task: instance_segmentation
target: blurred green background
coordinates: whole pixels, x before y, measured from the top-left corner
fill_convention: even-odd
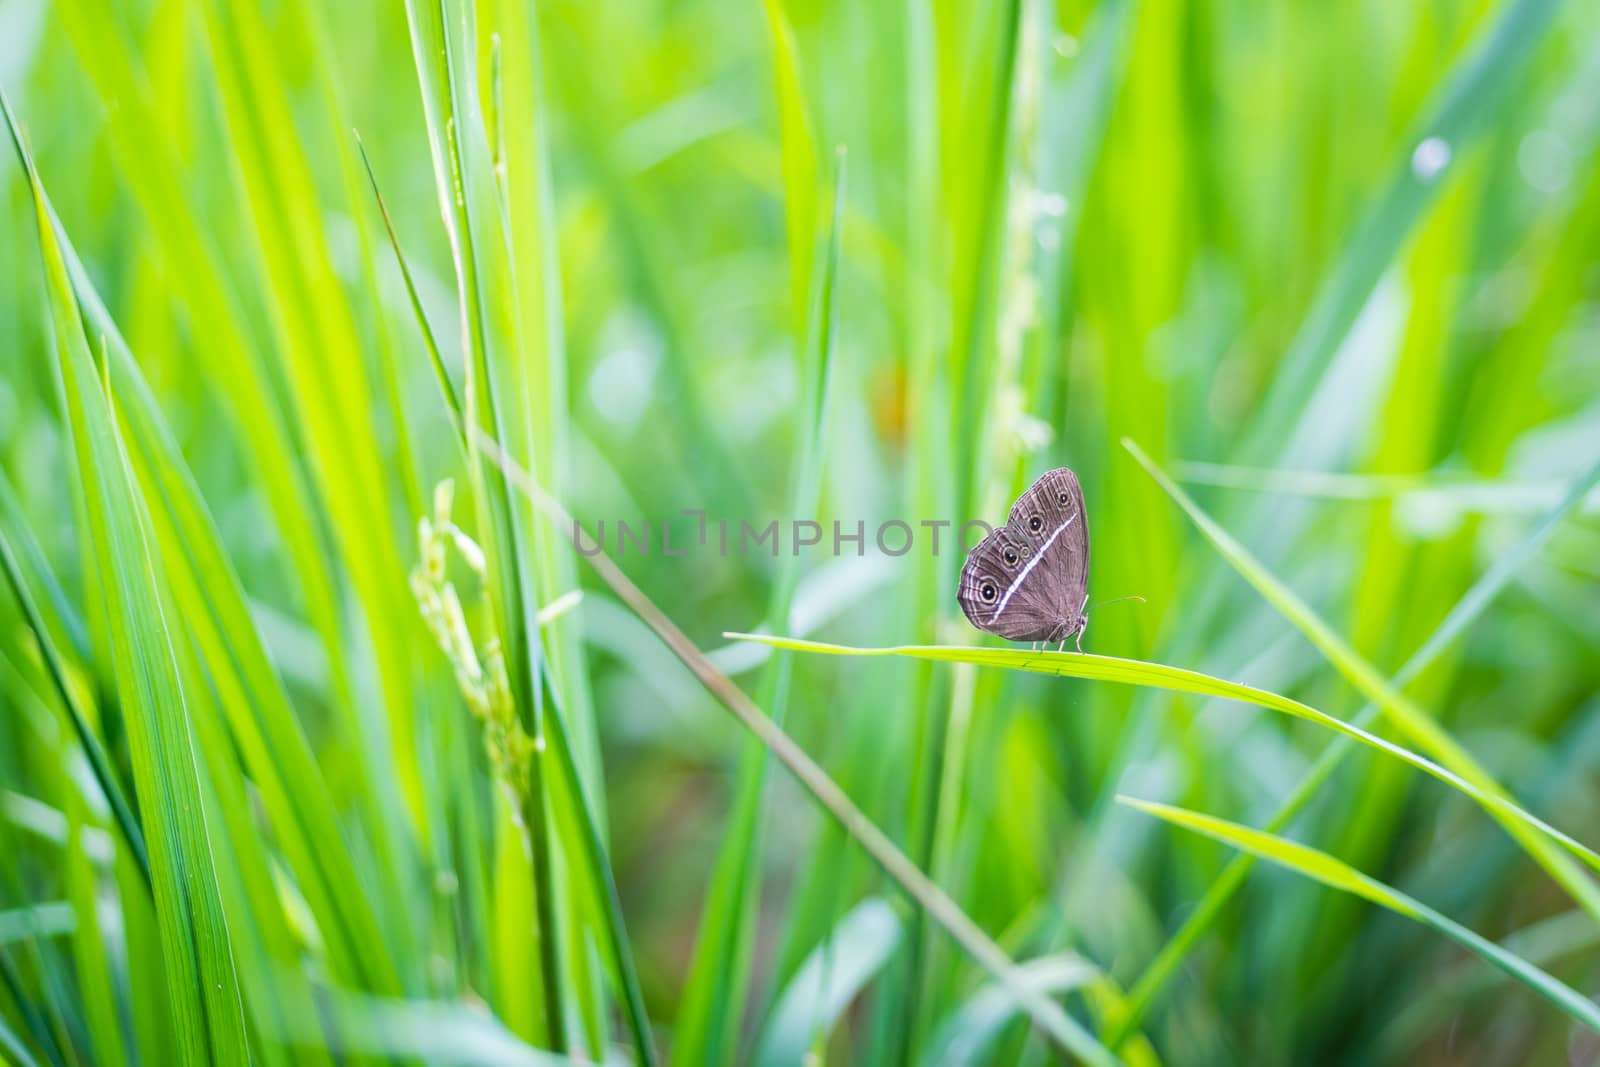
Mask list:
[[[648,599],[731,676],[1073,1021],[1076,1055],[1150,1063],[1596,1063],[1600,1036],[1529,977],[1536,966],[1580,1001],[1600,990],[1600,887],[1584,857],[1509,837],[1467,794],[1326,729],[1219,697],[988,667],[777,652],[722,635],[759,629],[855,646],[1004,644],[970,630],[954,602],[960,552],[877,552],[881,521],[1000,519],[1033,477],[1068,464],[1086,488],[1094,598],[1147,598],[1091,611],[1088,652],[1171,664],[1283,694],[1405,744],[1587,843],[1600,845],[1600,166],[1600,6],[1539,0],[1318,4],[576,0],[319,4],[311,0],[0,0],[0,81],[43,192],[11,150],[0,165],[0,1009],[0,1059],[24,1064],[428,1062],[1047,1063],[1063,1051],[739,725],[504,471],[500,448],[590,527],[650,523],[657,543],[615,559]],[[1117,794],[1182,806],[1307,843],[1505,947],[1512,976],[1422,922],[1117,805]],[[731,527],[817,519],[823,544],[779,557],[699,546],[689,508]],[[1220,553],[1126,448],[1131,438],[1254,556]],[[449,478],[459,530],[486,554],[482,576],[434,503]],[[1417,654],[1403,711],[1375,687]],[[394,223],[401,269],[353,130]],[[869,537],[834,553],[834,521]]]

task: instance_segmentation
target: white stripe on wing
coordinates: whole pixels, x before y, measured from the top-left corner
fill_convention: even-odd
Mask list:
[[[1011,584],[999,602],[989,621],[993,623],[1003,611],[1014,593],[1034,567],[1038,564],[1052,543],[1077,517],[1076,512],[1053,531],[1049,538],[1044,542]]]

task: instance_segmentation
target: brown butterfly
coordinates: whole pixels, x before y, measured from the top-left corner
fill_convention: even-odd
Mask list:
[[[957,598],[967,618],[977,628],[1013,641],[1054,642],[1062,649],[1068,638],[1075,638],[1079,653],[1088,618],[1086,614],[1089,537],[1081,487],[1073,471],[1063,467],[1044,473],[1012,506],[1005,525],[996,529],[971,550],[961,573]]]

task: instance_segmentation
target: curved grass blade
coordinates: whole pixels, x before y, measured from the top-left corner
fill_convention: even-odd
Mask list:
[[[241,1001],[206,828],[201,784],[188,722],[188,711],[167,619],[170,610],[148,525],[83,326],[83,322],[37,173],[20,139],[16,139],[31,191],[55,337],[55,369],[88,516],[87,536],[103,581],[116,686],[128,725],[138,802],[144,817],[171,1009],[183,1056],[194,1061],[247,1062],[249,1058]],[[0,96],[8,127],[16,134],[8,103]]]
[[[0,985],[11,997],[27,1031],[52,1067],[66,1067],[59,1040],[34,999],[28,996],[22,978],[9,954],[0,950]],[[20,1037],[6,1033],[9,1043],[22,1052],[19,1059],[34,1063],[27,1051],[27,1046]],[[4,1018],[0,1016],[0,1026],[4,1026]]]
[[[1354,894],[1398,914],[1416,920],[1453,939],[1541,994],[1584,1025],[1600,1032],[1600,1006],[1541,969],[1411,897],[1347,865],[1327,853],[1287,839],[1182,808],[1120,796],[1120,803],[1266,859],[1336,889]]]
[[[1244,702],[1316,723],[1404,762],[1471,797],[1492,814],[1509,825],[1528,826],[1571,852],[1600,872],[1600,854],[1523,809],[1499,793],[1481,787],[1465,777],[1403,747],[1338,718],[1282,695],[1186,669],[1157,663],[1088,654],[1045,652],[954,646],[902,646],[879,648],[860,648],[769,636],[728,632],[724,637],[761,642],[782,649],[845,656],[901,656],[937,661],[1001,667],[1044,674],[1146,686]]]
[[[464,423],[464,415],[455,385],[445,364],[434,333],[427,318],[411,272],[404,256],[390,214],[379,187],[376,175],[359,133],[353,131],[364,167],[407,292],[409,302],[420,329],[431,367],[464,450],[467,442],[459,432]]]
[[[40,612],[44,623],[64,637],[66,649],[72,652],[79,662],[88,662],[90,655],[87,628],[81,612],[72,604],[37,540],[29,529],[21,503],[4,471],[0,471],[0,522],[10,527],[17,540],[15,547],[19,561],[41,588],[43,599],[35,605],[47,609]],[[69,246],[67,252],[70,269],[73,259]]]
[[[870,898],[848,913],[802,964],[776,1003],[755,1061],[758,1067],[773,1067],[804,1062],[815,1041],[825,1039],[853,999],[889,959],[900,943],[903,925],[892,907],[880,898]]]
[[[1374,1042],[1376,1058],[1388,1062],[1403,1062],[1474,998],[1488,991],[1496,982],[1496,976],[1463,960],[1462,965],[1448,970],[1426,998],[1407,1004],[1378,1034]],[[1600,931],[1587,914],[1576,908],[1522,927],[1499,941],[1502,948],[1536,966],[1543,967],[1600,948]]]
[[[756,735],[842,827],[899,886],[983,968],[993,975],[1060,1048],[1086,1062],[1097,1065],[1118,1063],[1116,1057],[1054,1002],[1028,987],[1019,977],[1016,964],[957,904],[892,842],[806,752],[797,745],[742,690],[714,666],[700,649],[623,573],[604,551],[583,553],[602,580],[654,632],[704,686],[747,730]],[[576,536],[588,536],[569,514],[491,440],[479,439],[479,446],[550,519]]]
[[[1498,594],[1535,555],[1565,519],[1575,513],[1600,481],[1600,460],[1571,482],[1556,507],[1517,544],[1501,555],[1461,598],[1427,641],[1417,650],[1394,677],[1392,685],[1398,689],[1422,672],[1488,608]],[[1243,883],[1255,860],[1247,854],[1235,857],[1211,885],[1180,928],[1163,947],[1129,991],[1124,1014],[1117,1019],[1108,1042],[1113,1048],[1140,1026],[1146,1013],[1177,971],[1183,959]],[[1326,749],[1266,824],[1267,832],[1280,831],[1292,821],[1354,749],[1354,740],[1342,736]],[[1369,702],[1351,721],[1364,729],[1381,713],[1377,702]]]
[[[111,809],[114,821],[147,884],[151,884],[150,862],[144,837],[131,805],[124,793],[103,746],[68,684],[64,663],[23,579],[18,562],[4,533],[0,530],[0,563],[26,621],[33,633],[48,674],[88,760],[92,772]]]
[[[253,619],[244,589],[197,487],[129,350],[118,336],[110,354],[132,470],[150,503],[151,524],[164,561],[174,602],[179,607],[231,738],[260,795],[262,807],[317,924],[335,975],[376,992],[399,993],[402,981],[368,893],[350,891],[363,884],[341,830],[339,813],[312,747]]]
[[[986,1062],[984,1058],[991,1044],[1015,1015],[1015,1006],[1004,990],[990,986],[973,995],[936,1033],[923,1060],[927,1067],[953,1067]],[[1024,979],[1044,994],[1058,996],[1074,991],[1099,979],[1101,974],[1098,968],[1080,956],[1071,953],[1031,960],[1018,967]]]
[[[1465,783],[1550,876],[1563,886],[1581,906],[1600,922],[1600,885],[1554,848],[1546,837],[1531,831],[1530,827],[1552,837],[1598,870],[1596,854],[1555,832],[1517,806],[1476,759],[1424,710],[1393,687],[1301,599],[1273,575],[1162,471],[1133,441],[1124,438],[1123,445],[1190,518],[1237,572],[1294,625],[1358,691],[1380,706],[1393,725]]]
[[[344,1052],[362,1058],[354,1062],[419,1062],[456,1067],[572,1067],[590,1062],[532,1047],[510,1032],[499,1019],[478,1007],[459,1002],[390,999],[327,990],[319,1007],[338,1027]],[[322,1020],[311,1012],[284,1019],[284,1031],[270,1036],[296,1048],[316,1048],[324,1041]],[[608,1055],[598,1062],[609,1064],[616,1061]]]

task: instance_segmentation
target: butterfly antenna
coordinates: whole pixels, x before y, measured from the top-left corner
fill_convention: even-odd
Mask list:
[[[1138,595],[1130,595],[1109,600],[1091,602],[1096,606],[1104,606],[1121,602],[1130,601],[1137,601],[1141,603],[1147,603],[1146,597]]]

